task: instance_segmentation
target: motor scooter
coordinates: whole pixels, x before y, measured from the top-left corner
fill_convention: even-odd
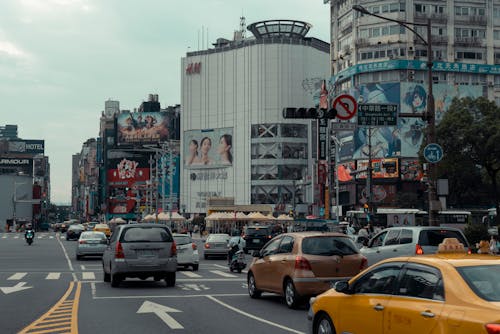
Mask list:
[[[27,241],[28,245],[31,245],[33,243],[34,235],[34,231],[32,230],[26,230],[25,235],[26,243]]]
[[[236,271],[240,274],[244,268],[245,269],[246,265],[246,261],[244,251],[242,250],[236,245],[233,249],[231,260],[229,266],[229,268],[231,272]]]

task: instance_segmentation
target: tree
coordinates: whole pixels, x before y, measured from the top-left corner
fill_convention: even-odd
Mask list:
[[[475,99],[468,98],[454,99],[449,109],[444,115],[442,120],[436,128],[437,141],[444,149],[444,158],[440,164],[438,174],[448,176],[453,187],[450,187],[455,195],[464,197],[466,196],[473,200],[479,198],[483,188],[489,193],[489,197],[494,200],[494,205],[499,213],[500,192],[499,188],[500,182],[500,127],[500,108],[493,102],[483,97]],[[497,225],[500,220],[497,214]]]

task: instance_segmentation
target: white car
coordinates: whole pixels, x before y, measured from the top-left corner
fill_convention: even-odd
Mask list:
[[[190,236],[186,234],[173,234],[173,237],[176,243],[177,247],[177,262],[178,266],[182,266],[186,268],[190,265],[194,271],[197,271],[199,267],[199,255],[198,251],[197,246],[192,240]]]

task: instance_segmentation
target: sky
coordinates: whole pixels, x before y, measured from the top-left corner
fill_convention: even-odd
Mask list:
[[[13,124],[18,126],[18,136],[23,139],[45,139],[45,153],[49,158],[51,170],[51,203],[68,205],[71,201],[71,177],[72,155],[80,152],[84,141],[99,136],[99,119],[107,99],[120,101],[120,108],[132,110],[148,99],[148,94],[158,94],[162,108],[180,103],[181,58],[188,52],[205,49],[220,37],[232,39],[234,31],[239,29],[240,17],[245,16],[247,25],[258,21],[278,19],[294,19],[308,22],[313,25],[308,35],[329,42],[330,5],[321,0],[42,0],[1,0],[0,6],[0,125]]]

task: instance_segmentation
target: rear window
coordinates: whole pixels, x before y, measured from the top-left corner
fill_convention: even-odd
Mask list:
[[[357,248],[351,239],[347,237],[327,236],[321,236],[319,237],[310,237],[303,239],[302,244],[302,251],[304,254],[329,256],[336,255],[350,255],[357,254],[358,252]]]
[[[209,235],[208,239],[207,237],[207,242],[227,242],[229,240],[229,236],[219,235]]]
[[[86,233],[84,232],[81,236],[80,238],[83,239],[107,239],[105,234],[101,232],[100,233],[96,232]]]
[[[259,236],[267,236],[270,234],[271,234],[269,229],[267,228],[248,228],[246,232],[246,235]]]
[[[158,227],[135,227],[133,228],[129,228],[125,230],[121,237],[120,242],[171,242],[173,241],[172,237],[170,233],[166,228]]]
[[[481,265],[479,266],[456,267],[457,270],[465,281],[474,292],[476,295],[485,300],[495,302],[500,302],[500,282],[497,277],[500,277],[500,265]]]
[[[437,229],[435,230],[422,230],[419,235],[419,245],[424,246],[438,246],[442,242],[444,238],[455,238],[466,247],[468,247],[468,243],[464,237],[460,232],[456,231],[449,230],[443,229]]]
[[[189,236],[174,236],[174,240],[176,241],[177,245],[182,245],[191,243],[191,240]]]

